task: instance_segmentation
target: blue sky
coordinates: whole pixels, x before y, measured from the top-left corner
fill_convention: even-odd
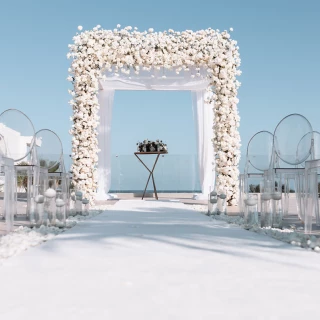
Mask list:
[[[320,49],[320,1],[316,0],[297,1],[293,0],[247,1],[232,0],[226,1],[200,0],[189,3],[185,1],[134,1],[74,0],[32,1],[1,1],[0,8],[1,67],[0,82],[1,111],[10,108],[16,108],[26,113],[32,120],[37,130],[44,128],[52,129],[61,137],[66,154],[70,153],[71,138],[69,134],[71,109],[68,103],[70,97],[67,91],[70,86],[66,79],[70,60],[67,60],[68,45],[77,31],[77,26],[81,25],[86,29],[90,29],[99,24],[105,29],[113,29],[117,24],[135,26],[141,31],[151,27],[160,32],[170,28],[180,31],[187,29],[199,30],[210,27],[219,30],[234,28],[232,38],[238,41],[242,62],[241,69],[243,73],[239,79],[242,85],[239,91],[241,124],[240,131],[244,151],[249,138],[255,133],[263,129],[273,131],[277,123],[289,113],[301,113],[309,119],[315,129],[320,130],[320,107],[318,95],[320,67],[319,55]],[[160,138],[167,142],[170,152],[176,154],[186,154],[195,153],[195,143],[190,94],[186,92],[119,92],[115,96],[112,138],[112,154],[132,154],[136,142],[145,138],[154,139]],[[148,122],[141,126],[142,118]]]

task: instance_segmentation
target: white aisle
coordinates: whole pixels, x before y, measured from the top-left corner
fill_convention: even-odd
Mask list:
[[[115,320],[119,319],[160,320],[179,319],[183,320],[232,319],[297,319],[318,316],[319,308],[320,255],[217,221],[211,219],[178,202],[128,200],[119,202],[110,210],[93,219],[79,223],[76,227],[48,242],[7,260],[0,268],[0,320],[42,319]]]

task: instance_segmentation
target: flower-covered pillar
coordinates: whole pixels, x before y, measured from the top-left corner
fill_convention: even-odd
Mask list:
[[[74,89],[69,91],[73,98],[69,103],[73,109],[73,114],[71,118],[73,124],[70,133],[72,136],[72,152],[71,156],[73,161],[71,168],[75,188],[83,192],[83,198],[88,198],[92,204],[94,201],[94,196],[97,189],[97,175],[96,166],[98,159],[98,152],[97,127],[99,123],[99,115],[98,117],[99,106],[97,94],[99,89],[99,83],[101,64],[99,50],[93,50],[92,46],[96,43],[89,37],[84,37],[81,42],[76,40],[77,52],[73,52],[67,56],[74,58],[70,70],[71,75],[67,79],[73,83]]]
[[[213,78],[213,83],[215,90],[215,94],[213,98],[215,99],[214,110],[215,119],[213,128],[214,134],[213,144],[216,155],[216,168],[217,176],[216,181],[217,191],[221,193],[226,193],[228,205],[237,205],[239,194],[239,168],[241,140],[238,128],[240,124],[240,117],[238,113],[237,105],[239,101],[237,97],[237,91],[240,85],[236,78],[237,75],[241,75],[241,71],[238,68],[240,64],[240,60],[236,41],[227,41],[225,46],[220,45],[223,49],[218,58],[215,59],[216,66],[212,69]],[[221,34],[223,40],[229,39],[229,34],[225,32]]]

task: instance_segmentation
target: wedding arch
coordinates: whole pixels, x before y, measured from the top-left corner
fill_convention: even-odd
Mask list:
[[[93,202],[97,197],[102,198],[106,197],[110,187],[110,130],[113,99],[115,90],[188,90],[192,92],[193,108],[196,121],[200,181],[203,193],[207,194],[209,186],[215,183],[217,191],[226,193],[228,205],[236,205],[238,197],[238,166],[240,158],[240,138],[238,130],[240,119],[237,109],[237,91],[240,85],[236,77],[241,74],[239,69],[240,61],[237,42],[231,39],[229,32],[209,29],[194,32],[190,30],[179,32],[171,30],[157,33],[152,29],[142,32],[129,26],[121,29],[120,24],[113,30],[105,30],[98,26],[89,31],[77,33],[73,39],[74,43],[69,46],[68,58],[72,58],[68,80],[72,82],[74,90],[68,90],[72,96],[70,103],[73,109],[71,134],[72,138],[72,155],[73,163],[71,169],[76,188],[82,190],[85,196]],[[83,27],[79,26],[79,32]]]

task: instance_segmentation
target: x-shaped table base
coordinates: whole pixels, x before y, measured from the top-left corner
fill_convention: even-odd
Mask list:
[[[158,201],[158,197],[153,173],[156,165],[159,158],[160,154],[166,154],[163,152],[134,152],[135,155],[138,159],[148,171],[149,172],[149,176],[147,182],[142,198],[142,201],[144,197],[150,180],[150,177],[152,177],[153,184],[155,196],[155,197]],[[157,154],[157,156],[154,164],[152,170],[149,169],[141,159],[138,155],[142,155],[147,154],[145,155],[153,154]]]

